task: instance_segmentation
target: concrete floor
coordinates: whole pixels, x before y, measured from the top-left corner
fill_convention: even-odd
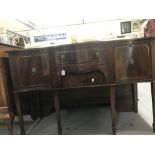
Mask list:
[[[62,120],[63,134],[66,135],[110,135],[112,134],[111,127],[111,116],[110,107],[100,107],[102,106],[96,107],[97,106],[93,107],[82,107],[66,109],[61,110]],[[121,112],[117,113],[117,135],[153,135],[152,127],[144,121],[140,115],[132,112]],[[24,116],[25,125],[26,133],[29,135],[56,135],[57,133],[57,126],[56,117],[55,113],[51,114],[51,115],[40,120],[40,119],[33,121],[31,120],[30,116]],[[0,134],[2,135],[6,135],[9,133],[8,132],[4,124],[1,121],[0,126]],[[16,135],[20,133],[19,127],[18,124],[18,119],[16,116],[14,126],[14,134]]]

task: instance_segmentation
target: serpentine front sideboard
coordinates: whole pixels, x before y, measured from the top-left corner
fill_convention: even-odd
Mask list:
[[[117,86],[127,84],[135,84],[139,82],[151,82],[152,97],[153,109],[153,130],[155,133],[155,86],[154,82],[155,76],[155,39],[151,38],[138,38],[140,39],[107,41],[89,42],[57,46],[45,48],[40,48],[20,50],[15,50],[8,53],[13,84],[15,97],[21,130],[21,134],[25,133],[24,129],[23,120],[19,95],[20,92],[32,91],[41,90],[47,90],[53,92],[53,100],[54,100],[58,124],[58,133],[62,134],[61,120],[59,104],[59,98],[58,93],[62,90],[66,90],[82,88],[86,88],[107,87],[109,88],[111,108],[112,122],[112,128],[113,134],[116,134],[116,108],[115,104],[116,88]]]

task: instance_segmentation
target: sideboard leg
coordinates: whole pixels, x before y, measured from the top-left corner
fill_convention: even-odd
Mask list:
[[[112,130],[114,136],[116,133],[116,111],[115,100],[116,90],[115,86],[110,86],[110,99],[111,109],[112,123]]]
[[[58,93],[59,92],[55,91],[53,92],[54,102],[56,112],[58,127],[58,134],[61,135],[62,135],[62,131],[61,122],[61,113],[60,113],[59,100]]]
[[[14,94],[15,98],[15,103],[18,116],[19,122],[21,133],[21,135],[25,135],[24,125],[22,112],[20,98],[19,93],[16,93]]]
[[[13,128],[14,120],[14,116],[12,117],[11,115],[10,118],[5,120],[4,121],[8,129],[10,135],[13,135]]]
[[[134,83],[130,85],[132,85],[132,89],[133,103],[133,110],[136,114],[138,111],[138,98],[137,89],[137,85],[138,84]]]
[[[155,134],[155,82],[151,82],[151,86],[152,100],[152,108],[153,110],[152,109],[153,113],[153,131]]]

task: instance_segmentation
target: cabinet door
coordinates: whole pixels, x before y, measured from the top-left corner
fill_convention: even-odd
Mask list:
[[[14,89],[18,90],[19,89],[26,89],[30,88],[31,89],[35,89],[38,87],[50,87],[51,79],[50,71],[49,54],[47,50],[35,50],[31,51],[24,51],[16,53],[14,53],[9,55],[11,70],[13,79]]]
[[[115,51],[115,66],[114,64],[115,72],[115,77],[117,82],[126,82],[135,81],[140,80],[138,81],[148,80],[151,78],[151,74],[150,56],[150,51],[149,44],[147,43],[135,43],[130,44],[121,44],[116,46]]]

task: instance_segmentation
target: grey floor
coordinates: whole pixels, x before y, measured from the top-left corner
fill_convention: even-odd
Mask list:
[[[103,107],[99,106],[101,107],[88,107],[65,109],[61,110],[62,119],[63,135],[110,135],[112,134],[111,127],[111,116],[110,107]],[[152,128],[142,119],[140,115],[132,112],[121,112],[117,113],[117,135],[153,135]],[[29,135],[56,135],[57,133],[57,126],[56,117],[55,113],[51,114],[51,115],[40,120],[40,119],[33,121],[32,120],[29,116],[24,116],[25,125],[26,133]],[[1,121],[0,123],[0,134],[2,135],[6,135],[9,133],[8,132],[5,126]],[[20,133],[19,127],[18,124],[18,118],[15,118],[14,129],[14,134],[16,135]]]

